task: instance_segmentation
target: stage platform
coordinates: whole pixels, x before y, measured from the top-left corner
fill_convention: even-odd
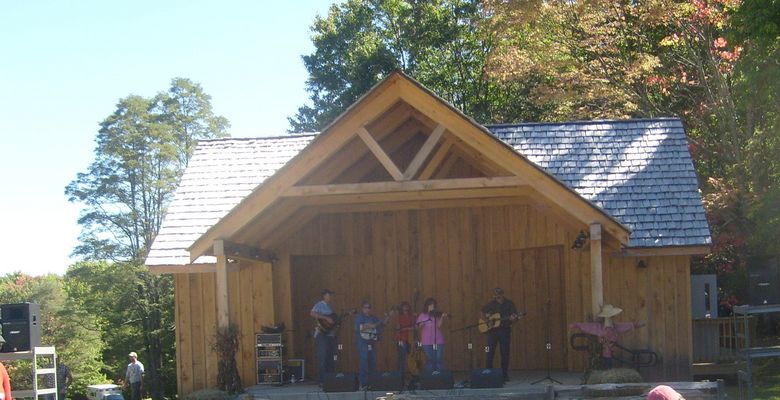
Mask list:
[[[545,377],[546,371],[519,371],[510,375],[511,379],[503,388],[483,389],[474,389],[462,387],[462,383],[466,378],[466,372],[455,373],[455,388],[447,390],[422,390],[397,392],[390,398],[401,399],[448,399],[452,398],[461,400],[482,399],[511,399],[534,400],[598,398],[603,397],[603,393],[611,391],[645,392],[659,383],[626,384],[616,385],[580,385],[582,374],[567,372],[554,372],[550,376],[563,384],[553,383],[547,379],[537,384],[530,384]],[[333,392],[325,393],[315,382],[302,382],[280,386],[257,385],[247,388],[247,393],[255,400],[294,399],[371,400],[387,396],[389,392],[384,391]],[[677,389],[688,400],[722,399],[725,394],[717,382],[675,382],[664,383]],[[628,395],[621,397],[611,397],[612,400],[623,399],[639,400],[645,398],[638,395]]]

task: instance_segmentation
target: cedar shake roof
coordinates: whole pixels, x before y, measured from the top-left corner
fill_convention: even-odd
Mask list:
[[[536,123],[487,126],[493,134],[564,183],[586,199],[596,204],[631,230],[629,247],[698,246],[711,244],[710,232],[702,204],[695,172],[682,122],[678,118],[658,119],[597,121],[553,123]]]
[[[712,244],[683,125],[679,119],[647,119],[636,120],[550,123],[530,123],[486,126],[492,133],[524,156],[632,230],[629,247],[699,246]],[[316,134],[262,138],[205,140],[199,143],[182,178],[164,221],[147,257],[146,265],[189,265],[188,247],[248,195],[314,139]],[[201,256],[195,263],[214,263],[214,257]]]
[[[154,241],[146,260],[146,265],[189,265],[189,246],[257,187],[303,149],[317,134],[303,134],[278,137],[250,138],[229,138],[200,141],[197,146],[182,177],[159,232]],[[215,263],[215,257],[204,256],[197,259],[195,263]]]

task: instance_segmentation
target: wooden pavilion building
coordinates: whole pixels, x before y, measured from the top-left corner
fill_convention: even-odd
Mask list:
[[[670,119],[498,125],[481,126],[403,73],[392,73],[319,134],[200,141],[145,263],[156,273],[174,274],[178,385],[180,394],[216,386],[217,356],[212,347],[216,327],[235,323],[241,332],[238,368],[245,385],[256,383],[255,335],[264,326],[285,322],[288,357],[307,359],[307,376],[316,373],[310,310],[324,287],[336,291],[334,307],[337,311],[357,308],[362,299],[369,299],[380,312],[400,302],[436,297],[442,310],[455,315],[447,324],[445,365],[456,371],[484,365],[484,352],[467,350],[469,339],[481,350],[484,339],[471,330],[448,332],[475,323],[480,308],[490,297],[490,290],[499,285],[527,316],[513,327],[511,370],[546,369],[548,331],[553,369],[576,371],[585,369],[585,355],[568,347],[569,323],[590,320],[605,302],[624,308],[617,321],[643,321],[648,325],[624,336],[622,342],[631,347],[652,349],[661,357],[656,367],[642,372],[655,381],[690,379],[692,349],[689,263],[691,256],[708,252],[711,241],[682,122]],[[348,320],[337,340],[344,345],[337,369],[357,370],[357,356],[352,321]],[[395,345],[391,328],[378,350],[378,370],[396,369]]]

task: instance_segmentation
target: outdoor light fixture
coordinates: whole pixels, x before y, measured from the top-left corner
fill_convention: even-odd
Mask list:
[[[573,249],[579,249],[583,248],[588,238],[588,237],[587,233],[583,230],[581,230],[578,235],[575,239],[571,247]]]

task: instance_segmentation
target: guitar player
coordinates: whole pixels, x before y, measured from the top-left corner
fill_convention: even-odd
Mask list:
[[[511,336],[511,322],[515,320],[519,317],[515,304],[504,296],[504,290],[498,287],[493,290],[493,299],[484,306],[481,310],[485,318],[492,318],[499,324],[487,331],[487,347],[486,368],[492,368],[497,345],[501,346],[501,365],[504,381],[509,381],[508,372]],[[500,319],[495,319],[496,314],[500,315]]]
[[[372,314],[372,304],[368,301],[363,301],[361,305],[361,311],[356,318],[354,324],[356,332],[357,343],[359,354],[359,376],[360,390],[367,390],[369,375],[375,371],[376,367],[376,353],[374,347],[383,327],[382,321]]]
[[[314,334],[315,345],[318,362],[318,379],[322,385],[325,373],[334,372],[334,358],[336,347],[336,329],[325,330],[322,325],[333,326],[337,323],[331,304],[335,293],[328,289],[323,289],[321,293],[321,300],[315,304],[310,312],[310,314],[317,322]]]

